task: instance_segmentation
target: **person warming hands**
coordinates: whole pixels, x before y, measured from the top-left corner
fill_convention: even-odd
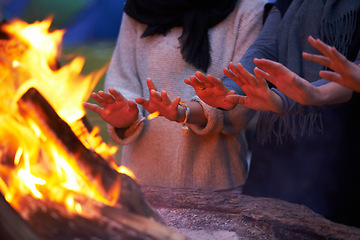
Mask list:
[[[360,115],[358,110],[360,101],[359,94],[353,93],[348,89],[319,77],[329,78],[327,74],[334,75],[323,68],[317,61],[339,73],[347,82],[357,72],[354,65],[342,68],[348,64],[338,56],[334,50],[324,48],[322,57],[314,57],[318,52],[309,42],[308,36],[321,39],[329,46],[334,46],[338,51],[356,64],[360,62],[360,41],[356,41],[360,31],[360,1],[346,0],[326,0],[322,1],[302,0],[282,1],[278,0],[270,11],[259,36],[243,56],[236,68],[229,68],[228,75],[217,80],[223,90],[219,102],[212,98],[210,101],[220,107],[231,101],[234,105],[239,102],[260,111],[251,147],[252,153],[249,175],[242,194],[258,197],[270,197],[304,205],[316,212],[333,221],[359,227],[360,201],[357,190],[360,186],[360,155],[358,149],[360,145]],[[312,58],[315,62],[303,59],[303,51],[312,55],[304,55]],[[322,49],[321,42],[310,40],[315,46]],[[271,88],[266,85],[262,78],[267,79]],[[282,99],[279,106],[276,94]],[[228,94],[229,90],[234,90],[236,94]],[[206,97],[198,95],[206,102]],[[243,71],[242,67],[250,73]]]
[[[243,132],[253,115],[244,113],[249,110],[240,105],[226,112],[207,105],[196,96],[200,89],[194,89],[183,83],[183,79],[198,71],[217,76],[230,61],[238,61],[257,37],[262,27],[263,12],[266,0],[225,0],[221,1],[197,0],[192,1],[182,0],[127,0],[116,46],[105,77],[104,90],[92,95],[102,106],[85,105],[96,112],[107,122],[108,132],[113,141],[121,146],[121,164],[133,171],[140,184],[158,187],[232,191],[240,192],[248,174],[248,146]],[[157,112],[161,115],[149,120],[150,114]],[[111,89],[118,91],[123,97],[115,96]]]

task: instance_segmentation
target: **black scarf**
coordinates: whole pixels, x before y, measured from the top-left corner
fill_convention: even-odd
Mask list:
[[[208,29],[214,26],[222,21],[232,12],[235,7],[237,0],[222,0],[220,1],[212,0],[127,0],[124,10],[128,15],[141,23],[148,25],[141,37],[151,36],[157,34],[161,34],[166,35],[173,26],[183,26],[183,31],[179,40],[181,52],[184,60],[195,67],[206,72],[211,63],[210,48]]]

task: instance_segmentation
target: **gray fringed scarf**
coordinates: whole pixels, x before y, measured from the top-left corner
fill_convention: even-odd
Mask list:
[[[319,79],[318,74],[323,67],[319,65],[302,58],[302,51],[319,54],[307,41],[307,37],[310,35],[321,40],[337,49],[346,56],[354,35],[358,27],[358,23],[360,10],[360,0],[294,0],[288,9],[279,27],[278,38],[278,50],[279,62],[287,67],[298,75],[311,82],[313,82]],[[289,136],[294,138],[298,135],[311,134],[315,131],[321,133],[323,132],[321,113],[316,113],[310,106],[304,108],[307,112],[299,112],[299,108],[295,107],[298,104],[286,97],[281,96],[284,102],[283,112],[280,116],[270,112],[264,112],[260,114],[259,120],[257,125],[258,141],[263,144],[274,139],[271,139],[271,135],[275,136],[277,142],[280,143]]]

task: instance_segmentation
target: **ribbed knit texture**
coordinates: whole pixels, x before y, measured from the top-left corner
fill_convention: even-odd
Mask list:
[[[248,172],[247,159],[247,148],[243,132],[239,131],[245,127],[252,115],[245,114],[248,110],[240,106],[232,111],[224,112],[210,107],[202,103],[209,123],[203,128],[189,125],[189,132],[183,137],[181,133],[181,125],[170,121],[162,117],[158,117],[150,121],[143,119],[149,114],[140,107],[140,116],[136,126],[132,127],[126,138],[120,139],[116,134],[113,127],[109,125],[109,132],[112,138],[119,144],[125,144],[122,149],[122,164],[132,169],[141,184],[171,187],[185,187],[217,190],[237,187],[244,184]],[[107,73],[105,84],[105,89],[113,87],[120,91],[126,98],[134,100],[138,96],[149,98],[146,79],[150,77],[159,90],[166,90],[171,100],[180,95],[183,101],[196,100],[196,95],[194,90],[183,82],[184,78],[188,78],[198,70],[183,60],[180,50],[178,39],[183,32],[181,27],[175,27],[165,36],[159,35],[140,38],[146,27],[125,14],[123,20],[116,48]],[[264,1],[239,1],[234,11],[222,22],[209,30],[209,34],[211,54],[211,64],[207,72],[218,77],[223,76],[223,69],[231,61],[237,62],[256,38],[262,26],[262,17]]]

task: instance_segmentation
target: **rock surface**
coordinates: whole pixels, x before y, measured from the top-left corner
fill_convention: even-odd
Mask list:
[[[158,211],[168,225],[189,238],[199,240],[205,239],[209,240],[216,239],[310,239],[360,239],[360,229],[358,228],[344,225],[333,222],[314,212],[305,206],[291,203],[275,199],[265,198],[257,198],[239,194],[220,192],[211,192],[187,189],[172,189],[156,187],[142,186],[142,191],[144,192],[146,200]]]

